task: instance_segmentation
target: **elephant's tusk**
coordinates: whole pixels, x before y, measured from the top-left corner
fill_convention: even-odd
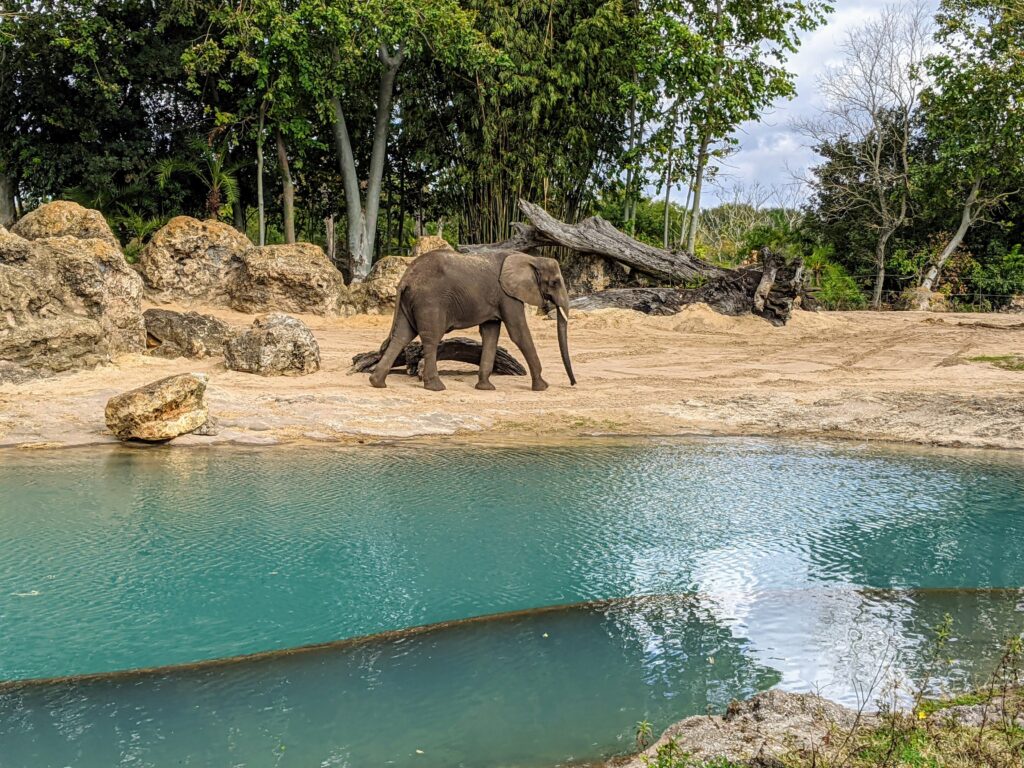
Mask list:
[[[567,314],[564,309],[559,306],[558,310],[562,318],[567,322],[568,322],[568,318]]]

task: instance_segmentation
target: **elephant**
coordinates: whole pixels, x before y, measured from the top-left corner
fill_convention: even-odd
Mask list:
[[[567,333],[569,298],[558,263],[555,259],[535,256],[512,250],[485,251],[471,254],[447,250],[435,250],[422,255],[412,262],[399,282],[391,330],[382,347],[382,356],[369,377],[372,387],[386,387],[386,378],[400,352],[418,335],[423,345],[423,382],[426,389],[438,392],[446,388],[438,376],[436,358],[438,345],[444,335],[452,330],[480,326],[482,349],[477,390],[494,390],[490,380],[502,321],[527,361],[534,391],[546,390],[548,385],[541,376],[541,365],[527,322],[525,304],[541,306],[550,301],[558,309],[557,332],[562,361],[571,384],[576,384],[569,355]]]

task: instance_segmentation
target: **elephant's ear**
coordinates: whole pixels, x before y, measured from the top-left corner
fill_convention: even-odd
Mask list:
[[[537,306],[542,306],[544,302],[538,283],[534,266],[536,260],[528,255],[520,253],[512,253],[506,257],[503,263],[500,275],[500,285],[504,292],[525,303]]]

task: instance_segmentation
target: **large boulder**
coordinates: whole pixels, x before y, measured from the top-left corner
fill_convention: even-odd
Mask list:
[[[399,282],[413,259],[394,256],[382,257],[375,263],[363,282],[349,286],[342,295],[338,303],[338,309],[343,315],[362,314],[390,314],[393,310]]]
[[[231,306],[239,311],[250,312],[263,312],[275,310],[329,315],[336,311],[340,294],[344,286],[341,275],[320,247],[309,243],[286,244],[252,248],[242,256],[237,269],[233,271],[228,288]]]
[[[100,239],[119,249],[119,244],[106,220],[99,211],[85,208],[77,203],[69,201],[55,201],[40,206],[27,214],[13,225],[11,232],[27,240],[36,240],[44,238],[69,236],[79,239]]]
[[[215,317],[194,312],[179,312],[157,308],[150,308],[143,313],[147,337],[148,354],[155,356],[169,358],[185,357],[190,358],[202,358],[223,353],[225,344],[234,334],[229,325]]]
[[[674,740],[678,752],[691,758],[695,765],[716,759],[745,764],[782,765],[783,758],[819,754],[834,732],[847,733],[858,727],[870,727],[876,720],[871,714],[857,712],[811,693],[799,694],[774,689],[757,694],[745,701],[733,701],[722,716],[699,715],[687,718],[669,727],[655,744],[643,753],[621,763],[622,768],[644,768],[655,763],[659,749]]]
[[[452,250],[451,245],[442,237],[430,235],[426,235],[418,238],[413,246],[410,257],[415,258],[426,253],[436,250]]]
[[[201,428],[207,423],[209,416],[205,398],[207,380],[203,374],[183,374],[165,378],[111,398],[106,405],[105,414],[107,427],[119,438],[156,442],[166,441]]]
[[[227,342],[224,349],[225,363],[229,369],[267,376],[274,375],[303,375],[316,372],[320,367],[320,350],[315,337],[300,320],[281,313],[272,313],[255,320],[251,328]]]
[[[189,303],[200,302],[227,306],[230,302],[228,288],[232,272],[238,268],[242,258],[253,246],[246,236],[227,224],[213,220],[200,221],[186,216],[172,218],[164,227],[157,231],[140,253],[137,268],[143,279],[149,296],[156,301]]]
[[[118,247],[105,238],[44,237],[31,241],[0,228],[0,359],[37,372],[49,373],[96,365],[122,353],[141,352],[146,347],[141,308],[142,282],[126,262]]]

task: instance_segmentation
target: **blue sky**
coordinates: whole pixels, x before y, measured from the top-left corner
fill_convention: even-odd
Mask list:
[[[739,150],[725,160],[720,179],[714,186],[707,187],[703,202],[706,207],[731,198],[730,187],[737,184],[748,185],[758,182],[765,186],[792,185],[794,173],[798,174],[816,162],[816,155],[806,144],[806,139],[791,129],[792,119],[813,114],[822,101],[815,82],[826,67],[842,63],[836,51],[846,32],[878,15],[893,0],[837,0],[826,24],[803,38],[799,52],[788,61],[788,68],[796,74],[797,96],[792,100],[780,102],[759,121],[743,124],[737,136],[740,141]],[[673,199],[682,203],[686,192],[673,191]]]

